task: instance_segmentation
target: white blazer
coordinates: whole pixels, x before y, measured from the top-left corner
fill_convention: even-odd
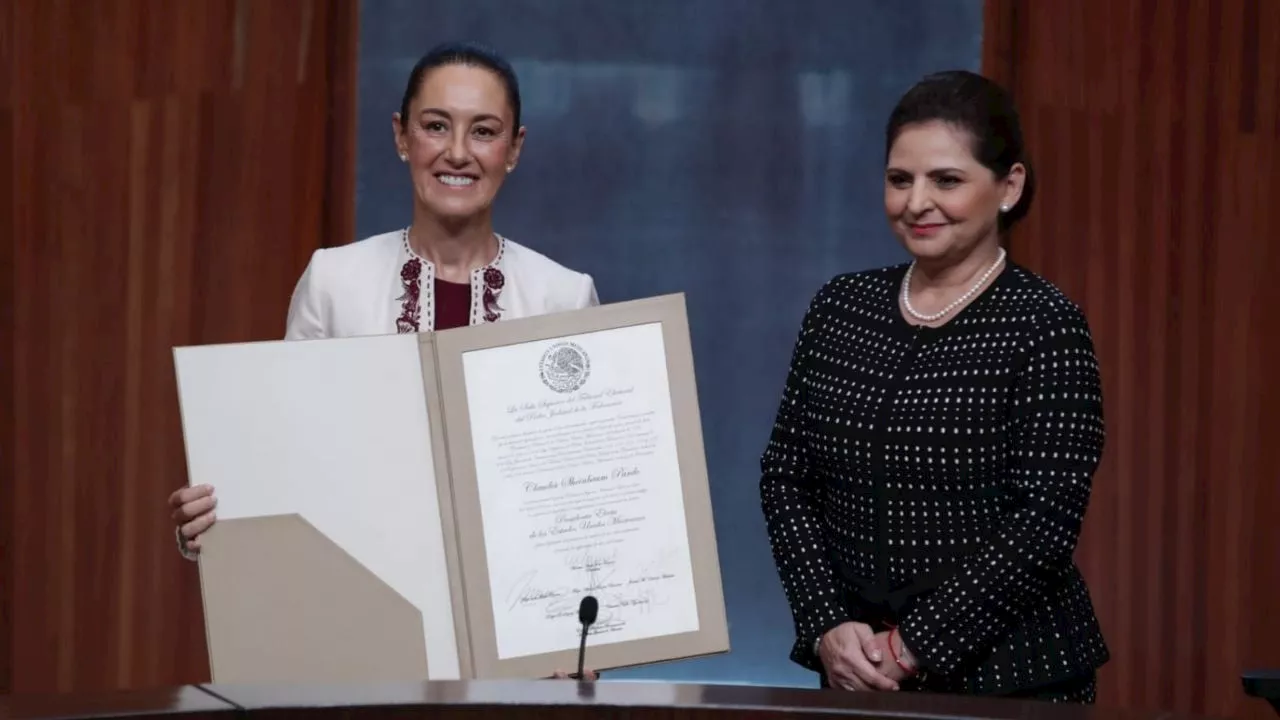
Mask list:
[[[412,256],[403,229],[341,246],[316,250],[295,286],[287,318],[285,340],[395,334],[402,307],[401,269]],[[505,275],[505,284],[498,296],[501,320],[579,309],[600,304],[592,276],[569,269],[533,250],[498,235],[499,251],[493,263],[471,272],[472,298],[482,298],[485,269],[495,267]],[[420,257],[422,268],[420,276],[421,310],[419,331],[434,330],[434,292],[435,266]],[[483,304],[472,300],[471,325],[486,322]]]

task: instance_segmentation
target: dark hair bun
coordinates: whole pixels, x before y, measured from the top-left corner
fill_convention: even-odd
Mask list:
[[[1022,164],[1026,170],[1024,186],[1018,202],[1000,217],[1000,228],[1006,230],[1025,217],[1030,208],[1036,189],[1035,177],[1025,149],[1019,115],[1010,95],[1002,86],[979,74],[964,69],[929,74],[907,91],[891,113],[886,130],[886,157],[899,134],[905,126],[933,121],[941,121],[967,131],[973,139],[973,156],[1000,178],[1007,177],[1014,164]]]
[[[406,125],[410,107],[422,84],[424,77],[429,70],[448,65],[462,65],[484,68],[494,73],[503,82],[514,119],[514,127],[520,128],[521,108],[519,84],[512,66],[496,52],[480,44],[466,42],[458,43],[439,44],[430,50],[416,63],[409,76],[400,106],[400,121],[402,128]]]

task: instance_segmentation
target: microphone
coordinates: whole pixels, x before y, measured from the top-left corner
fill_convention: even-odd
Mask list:
[[[582,626],[579,652],[575,679],[582,680],[584,675],[585,648],[589,627],[596,621],[599,607],[597,599],[593,596],[587,595],[580,602],[578,615],[579,621]]]

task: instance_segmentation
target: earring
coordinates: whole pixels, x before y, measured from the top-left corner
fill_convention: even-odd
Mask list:
[[[1000,207],[1000,211],[1003,212],[1007,212],[1009,211],[1009,207],[1006,203],[1006,205],[1001,205]]]
[[[406,162],[407,160],[407,154],[403,152],[399,154],[399,158],[402,162]]]
[[[506,168],[506,172],[509,173],[513,172],[514,167],[513,165],[508,165]]]

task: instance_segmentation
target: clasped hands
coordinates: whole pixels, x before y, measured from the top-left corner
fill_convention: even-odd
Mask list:
[[[862,691],[872,690],[895,691],[899,689],[899,683],[909,675],[908,670],[914,670],[914,662],[906,648],[900,644],[892,648],[889,644],[892,638],[889,632],[876,633],[865,623],[847,622],[827,632],[819,644],[819,656],[824,667],[829,684],[834,688]]]

